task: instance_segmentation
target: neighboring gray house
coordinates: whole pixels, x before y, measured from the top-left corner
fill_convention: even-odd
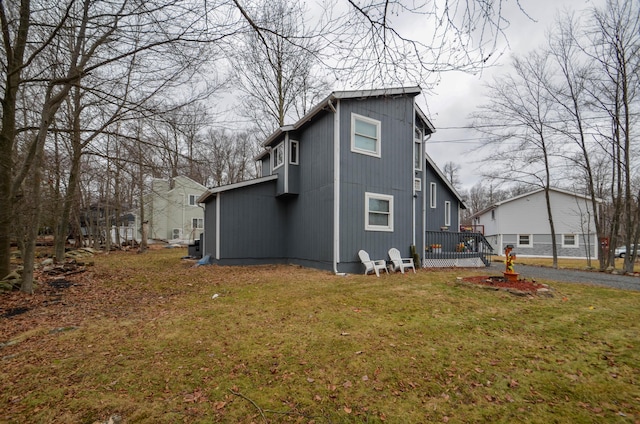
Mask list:
[[[149,222],[149,240],[153,239],[185,244],[199,239],[204,229],[204,210],[197,202],[198,198],[206,191],[206,187],[185,176],[178,176],[171,179],[152,179],[151,191],[144,196],[144,219]],[[137,240],[141,239],[139,217],[136,216],[135,228],[138,228]]]
[[[263,143],[264,151],[255,159],[261,162],[262,176],[254,180],[209,189],[197,201],[205,204],[205,231],[202,248],[203,255],[210,255],[213,263],[224,265],[245,264],[288,263],[345,273],[363,272],[357,251],[364,249],[375,259],[386,259],[390,247],[397,247],[404,257],[410,255],[410,246],[414,245],[421,259],[429,250],[429,231],[445,232],[449,229],[456,231],[459,225],[459,210],[464,206],[459,196],[424,152],[425,143],[435,129],[414,101],[421,91],[419,87],[333,92],[295,124],[279,128]]]
[[[485,236],[497,252],[502,254],[506,245],[510,244],[515,247],[515,253],[519,256],[544,257],[552,257],[552,240],[544,191],[542,188],[495,204],[471,216],[475,226],[483,226]],[[597,235],[595,231],[595,214],[592,207],[591,198],[557,188],[550,188],[550,200],[559,258],[597,258]],[[596,203],[600,204],[602,200],[598,199]]]

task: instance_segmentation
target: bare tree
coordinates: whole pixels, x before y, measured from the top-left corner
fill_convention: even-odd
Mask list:
[[[594,104],[610,117],[609,135],[605,138],[610,141],[610,150],[614,180],[611,189],[611,195],[614,201],[614,220],[621,213],[621,225],[625,230],[623,237],[628,252],[632,252],[631,245],[638,242],[639,224],[634,205],[637,205],[636,190],[632,187],[633,175],[632,158],[637,155],[637,147],[632,144],[634,129],[637,124],[638,96],[640,81],[640,5],[633,1],[608,0],[605,9],[594,9],[587,33],[588,47],[584,49],[597,67],[600,77],[596,79],[592,97]],[[623,267],[626,272],[632,272],[636,255],[626,255]],[[615,229],[619,226],[614,222],[610,239],[615,240],[617,235]]]
[[[548,55],[534,52],[523,58],[516,58],[513,62],[513,74],[497,78],[488,87],[489,104],[482,106],[482,111],[475,114],[478,130],[489,136],[484,146],[490,146],[493,152],[490,159],[500,164],[503,170],[501,175],[493,175],[493,177],[507,181],[524,183],[544,188],[547,212],[552,242],[553,266],[557,268],[557,244],[549,191],[552,184],[552,169],[556,153],[550,124],[555,116],[554,107],[547,93],[550,79]]]
[[[598,237],[604,236],[604,223],[601,216],[597,215],[598,207],[597,184],[592,163],[597,151],[597,145],[589,135],[589,119],[592,113],[589,107],[591,101],[588,88],[594,77],[591,67],[577,41],[578,28],[577,19],[570,15],[567,15],[557,21],[554,30],[550,35],[549,46],[550,56],[554,63],[557,70],[557,81],[550,82],[547,91],[557,107],[557,119],[551,124],[554,130],[561,134],[563,139],[572,141],[577,149],[567,149],[565,157],[569,163],[570,170],[576,167],[580,170],[583,183],[591,199],[590,204],[591,209],[594,213],[595,231]],[[606,268],[606,258],[602,251],[602,246],[598,243],[599,249],[600,269]],[[589,255],[589,266],[591,266]]]
[[[327,91],[327,86],[316,66],[319,48],[311,30],[306,27],[305,19],[306,11],[301,4],[295,0],[265,0],[263,3],[243,9],[247,16],[251,15],[251,22],[260,30],[247,33],[231,53],[234,80],[242,93],[242,111],[266,138],[275,128],[283,126],[286,122],[299,119],[307,110],[307,104],[314,102],[320,94]]]
[[[0,155],[3,161],[0,167],[0,199],[4,205],[14,205],[20,200],[19,193],[28,189],[35,206],[29,209],[33,214],[27,236],[30,241],[25,245],[24,260],[23,291],[32,292],[33,251],[38,229],[42,158],[51,123],[73,87],[79,86],[84,77],[96,75],[107,68],[111,70],[119,63],[134,55],[139,57],[145,70],[145,85],[160,89],[186,68],[182,65],[188,62],[188,52],[197,57],[200,52],[197,43],[190,49],[179,49],[176,44],[203,40],[203,34],[207,35],[198,24],[199,15],[195,9],[188,9],[178,1],[155,5],[130,2],[115,3],[85,0],[52,5],[35,0],[23,0],[18,4],[0,2],[0,20],[6,61],[1,68],[5,82],[2,98],[3,121],[0,130]],[[11,232],[11,210],[0,212],[0,275],[9,269],[9,243]],[[31,122],[19,122],[25,130],[23,139],[17,138],[19,100],[21,93],[28,93],[33,105],[31,114],[24,114]],[[25,152],[19,163],[14,161],[18,147]],[[152,55],[157,59],[153,66],[149,66]],[[173,57],[179,56],[179,60],[169,60]]]
[[[460,183],[459,176],[459,172],[461,168],[460,165],[452,161],[447,161],[443,168],[443,172],[445,176],[454,187],[457,187]]]

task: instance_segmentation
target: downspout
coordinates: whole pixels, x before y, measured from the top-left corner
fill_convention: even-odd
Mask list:
[[[200,239],[201,243],[200,247],[200,251],[203,257],[205,256],[206,232],[205,234],[206,229],[206,227],[201,234]],[[203,209],[203,223],[204,223],[206,215],[206,203],[202,204],[198,204],[198,208],[199,207]]]
[[[215,259],[220,261],[220,226],[221,228],[220,209],[221,193],[216,193],[216,220],[215,224],[216,228],[215,245]]]
[[[411,178],[410,182],[412,189],[412,246],[416,247],[416,204],[417,192],[415,188],[415,164],[417,158],[413,157],[413,162],[411,166]],[[411,145],[414,157],[415,154],[415,138],[416,120],[415,99],[414,101],[414,109],[413,114]]]
[[[338,265],[340,257],[339,245],[340,239],[339,237],[340,233],[340,101],[336,100],[335,107],[332,103],[330,98],[328,105],[334,112],[334,147],[333,152],[334,158],[334,180],[333,178],[334,197],[333,220],[334,220],[333,231],[333,270],[336,275],[347,275],[338,271]]]
[[[432,134],[430,133],[422,139],[423,157],[423,167],[422,190],[423,194],[422,217],[422,248],[421,255],[423,258],[423,264],[424,262],[424,257],[426,250],[426,224],[427,220],[426,216],[427,206],[427,199],[428,195],[427,190],[427,174],[426,151],[426,142],[431,138]]]

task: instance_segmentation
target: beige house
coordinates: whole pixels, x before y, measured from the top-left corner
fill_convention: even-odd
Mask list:
[[[164,179],[154,179],[152,183],[151,192],[144,196],[144,219],[149,222],[149,240],[161,240],[173,243],[189,243],[198,239],[204,230],[204,209],[198,205],[197,200],[208,188],[185,176],[176,176],[172,180]],[[142,226],[137,222],[136,226],[139,230]]]

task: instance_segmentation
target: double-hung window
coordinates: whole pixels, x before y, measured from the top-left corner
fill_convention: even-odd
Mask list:
[[[381,125],[380,121],[356,114],[351,114],[351,150],[354,152],[379,157],[381,157],[381,148],[380,135]]]
[[[195,229],[203,229],[204,227],[204,219],[202,218],[192,218],[192,228]]]
[[[374,193],[365,193],[365,230],[370,231],[393,231],[393,196]]]
[[[192,206],[196,206],[197,204],[198,195],[190,194],[188,198],[188,205]]]

